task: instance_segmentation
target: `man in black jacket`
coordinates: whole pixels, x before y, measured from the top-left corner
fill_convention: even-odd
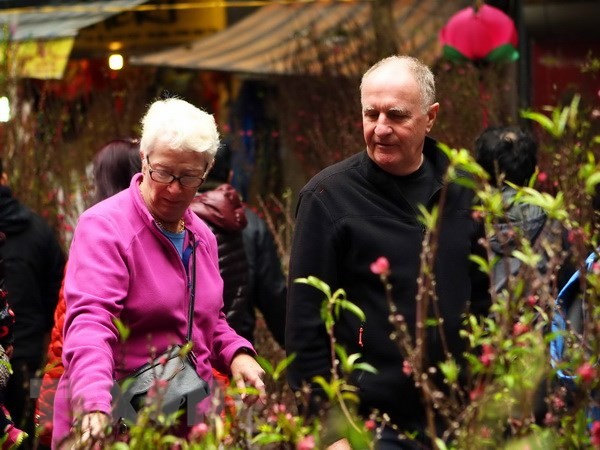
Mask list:
[[[424,229],[419,219],[419,204],[430,210],[444,197],[434,265],[436,303],[443,325],[445,340],[441,339],[438,327],[428,327],[423,368],[435,367],[445,358],[443,342],[454,357],[462,354],[464,343],[458,333],[467,310],[484,313],[490,304],[489,281],[468,258],[473,253],[486,254],[478,243],[484,229],[471,218],[473,192],[456,184],[444,185],[443,178],[449,161],[428,135],[435,121],[439,106],[435,99],[434,77],[429,68],[414,58],[394,56],[380,61],[364,74],[360,88],[366,149],[320,172],[300,192],[291,256],[286,333],[286,351],[297,355],[287,372],[291,388],[298,392],[305,383],[312,386],[311,413],[322,404],[323,391],[314,381],[315,376],[331,377],[331,344],[320,316],[323,294],[311,286],[295,283],[296,278],[315,276],[330,286],[332,291],[341,288],[346,291],[348,300],[357,304],[367,316],[364,324],[352,314],[344,311],[334,325],[336,343],[342,345],[349,354],[360,353],[363,361],[375,367],[376,375],[366,371],[353,374],[360,401],[359,412],[366,419],[374,410],[378,417],[389,416],[389,424],[384,429],[377,448],[419,448],[428,442],[426,436],[427,423],[422,394],[407,370],[397,344],[389,338],[394,330],[388,319],[390,312],[379,276],[371,272],[370,265],[381,257],[388,258],[393,299],[398,313],[403,316],[414,338],[417,316],[417,297]],[[419,443],[403,438],[409,433],[416,436]],[[335,448],[349,448],[347,442],[338,441]]]
[[[5,263],[6,290],[9,294],[9,303],[16,316],[16,322],[14,328],[14,349],[11,361],[13,372],[7,387],[5,403],[11,414],[16,426],[23,429],[31,436],[35,436],[34,420],[35,400],[30,399],[30,382],[35,377],[39,377],[50,331],[53,325],[53,314],[57,303],[65,262],[65,257],[55,233],[42,218],[23,205],[13,196],[8,184],[8,175],[2,171],[2,164],[0,160],[0,231],[6,235],[6,241],[1,250]],[[24,448],[30,448],[31,440],[24,442]]]

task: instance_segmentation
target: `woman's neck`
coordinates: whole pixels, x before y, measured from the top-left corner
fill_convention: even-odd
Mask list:
[[[157,219],[150,209],[146,200],[144,192],[144,185],[142,181],[139,186],[140,195],[152,217],[159,228],[165,231],[173,233],[179,233],[183,232],[185,228],[185,224],[182,218],[174,222],[168,222]]]
[[[182,233],[185,229],[185,224],[182,218],[178,222],[172,223],[174,222],[164,222],[160,221],[155,218],[155,222],[157,226],[163,230],[173,233]]]

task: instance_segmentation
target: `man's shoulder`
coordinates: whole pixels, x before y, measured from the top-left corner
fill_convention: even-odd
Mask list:
[[[311,191],[324,186],[333,186],[346,181],[357,174],[357,170],[362,166],[367,158],[366,151],[361,151],[343,160],[323,169],[309,180],[302,190],[302,192]]]

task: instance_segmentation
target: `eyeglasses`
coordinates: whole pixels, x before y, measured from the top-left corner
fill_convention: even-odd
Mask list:
[[[147,161],[149,168],[149,173],[152,180],[158,183],[165,184],[170,184],[177,179],[181,186],[189,188],[197,188],[202,185],[205,180],[206,174],[201,177],[193,176],[176,176],[166,171],[160,170],[156,170],[152,169],[148,155],[147,157]]]

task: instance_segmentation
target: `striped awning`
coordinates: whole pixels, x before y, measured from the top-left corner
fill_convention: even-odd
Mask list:
[[[132,58],[131,63],[139,65],[150,65],[255,74],[283,74],[302,73],[319,74],[325,60],[328,66],[337,65],[339,74],[357,74],[365,68],[363,57],[369,52],[367,47],[372,40],[371,1],[323,1],[323,2],[274,4],[265,6],[227,29],[184,46]],[[438,41],[438,32],[451,15],[470,2],[458,0],[395,0],[393,11],[402,53],[411,54],[430,64],[441,54]]]

